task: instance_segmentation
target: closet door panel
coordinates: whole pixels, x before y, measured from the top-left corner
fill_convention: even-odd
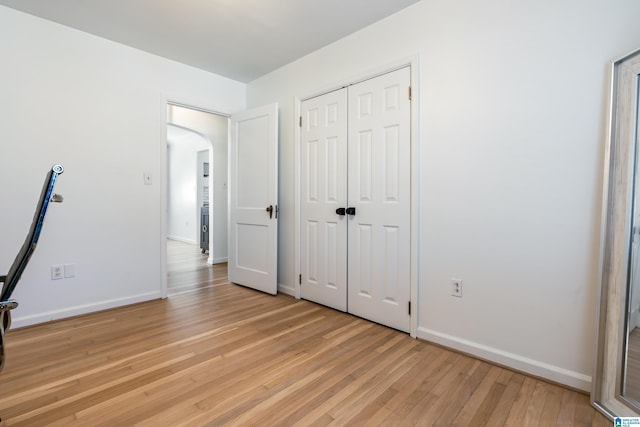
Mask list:
[[[408,67],[357,84],[349,87],[349,105],[348,194],[349,206],[355,208],[355,215],[349,215],[348,238],[348,284],[349,312],[403,331],[410,331],[408,304],[410,297],[410,200],[411,196],[410,179],[410,102],[409,97],[410,71]]]
[[[301,145],[301,255],[301,297],[343,311],[347,311],[347,216],[337,214],[336,209],[346,207],[347,199],[347,93],[346,88],[327,94],[304,101],[301,106],[302,114]]]

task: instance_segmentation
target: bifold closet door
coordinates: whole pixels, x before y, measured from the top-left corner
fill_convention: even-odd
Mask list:
[[[410,68],[408,67],[353,85],[349,87],[348,174],[348,206],[355,208],[355,215],[348,216],[348,312],[403,331],[410,331],[410,317],[408,309],[410,298],[410,201],[411,195],[410,178],[411,174],[410,131]]]
[[[347,89],[341,89],[304,101],[301,106],[302,119],[301,140],[301,225],[300,236],[301,258],[301,297],[342,311],[347,311],[347,218],[339,209],[345,207],[347,200]]]
[[[302,102],[301,108],[301,192],[300,199],[301,297],[407,332],[410,328],[409,304],[410,290],[410,104],[409,96],[410,71],[408,67]]]

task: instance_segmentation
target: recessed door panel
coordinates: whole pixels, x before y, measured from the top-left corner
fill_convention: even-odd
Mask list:
[[[372,285],[372,274],[375,274],[372,256],[373,252],[372,248],[373,236],[372,237],[373,227],[369,224],[357,223],[356,230],[356,238],[351,241],[352,246],[359,248],[359,250],[351,252],[356,255],[353,259],[353,264],[349,266],[353,276],[356,276],[352,273],[356,273],[359,279],[350,283],[352,292],[361,297],[371,298],[373,296]]]
[[[237,176],[236,198],[238,208],[263,208],[268,205],[269,195],[268,189],[270,168],[263,164],[268,157],[268,144],[261,142],[265,139],[261,134],[268,126],[269,115],[263,115],[258,117],[251,117],[236,123],[237,135],[237,159],[241,159],[237,163]]]
[[[352,173],[351,176],[356,178],[352,180],[352,187],[359,191],[355,192],[352,191],[349,195],[350,201],[368,202],[372,200],[372,190],[373,180],[372,171],[373,133],[371,129],[366,129],[357,133],[357,146],[356,157],[352,156],[352,160],[349,165]]]
[[[400,256],[400,243],[401,237],[400,228],[395,226],[385,226],[383,230],[384,254],[385,258],[383,278],[383,289],[382,298],[385,302],[397,304],[399,297],[399,290],[401,286],[398,282],[400,276],[398,270],[400,263],[399,254]]]
[[[336,136],[326,138],[326,157],[327,161],[325,163],[326,169],[323,174],[326,180],[326,197],[325,201],[328,203],[338,203],[340,195],[345,196],[339,192],[344,189],[340,187],[343,183],[339,183],[338,177],[341,175],[337,169],[339,167],[340,144],[340,139]]]
[[[251,244],[238,245],[236,251],[236,266],[241,269],[254,271],[255,273],[268,274],[268,255],[270,251],[268,233],[268,226],[262,225],[237,223],[236,226],[236,234],[239,241],[246,242],[251,242]]]
[[[324,237],[326,244],[325,256],[327,261],[326,272],[326,287],[331,288],[331,291],[338,291],[339,286],[343,285],[345,279],[344,274],[344,270],[342,266],[344,260],[338,259],[338,255],[344,251],[337,246],[344,243],[344,237],[339,235],[341,228],[337,222],[332,222],[328,221],[324,223],[325,229],[325,235]]]
[[[382,149],[384,150],[383,156],[384,162],[382,173],[384,177],[384,191],[383,191],[385,202],[399,202],[401,174],[400,155],[400,127],[396,125],[384,128],[383,145]]]
[[[319,162],[318,155],[318,149],[319,141],[314,139],[307,142],[306,145],[306,167],[304,172],[306,180],[306,194],[307,202],[319,202],[318,195],[318,181],[317,183]]]

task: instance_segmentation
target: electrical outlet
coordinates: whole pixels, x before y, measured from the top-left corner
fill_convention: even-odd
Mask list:
[[[64,267],[64,278],[71,278],[75,277],[75,271],[76,265],[74,264],[65,264]]]
[[[151,185],[153,184],[153,180],[152,175],[150,172],[144,172],[143,175],[143,179],[144,185]]]
[[[462,297],[462,280],[460,279],[452,278],[451,281],[451,296],[460,297]]]
[[[61,265],[52,265],[51,268],[51,279],[54,280],[58,280],[63,278],[64,276],[64,267]]]

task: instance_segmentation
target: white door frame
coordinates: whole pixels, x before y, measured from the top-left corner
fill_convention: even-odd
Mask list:
[[[418,319],[418,307],[419,259],[419,191],[420,181],[419,160],[420,156],[419,145],[419,70],[419,56],[415,55],[409,58],[400,60],[375,69],[364,72],[318,91],[294,98],[295,112],[294,110],[295,138],[294,154],[295,162],[295,236],[294,240],[295,248],[295,275],[292,281],[295,285],[293,295],[298,300],[301,296],[299,278],[301,273],[300,220],[301,169],[301,129],[297,123],[301,114],[301,105],[302,101],[366,80],[409,66],[411,70],[411,85],[412,91],[411,114],[411,187],[410,262],[411,266],[410,279],[411,304],[410,327],[410,337],[417,337]]]
[[[167,106],[172,105],[205,112],[229,118],[230,114],[225,112],[221,112],[215,109],[190,100],[184,100],[179,97],[162,94],[161,110],[162,118],[161,122],[160,165],[160,246],[160,271],[161,277],[160,284],[161,298],[167,298],[168,293],[167,268],[167,216],[168,202],[167,198],[168,186],[168,179],[167,174],[168,166],[167,149],[168,145],[167,138]],[[207,264],[213,264],[214,257],[213,250],[213,232],[209,232],[209,256],[207,260]],[[209,200],[213,201],[214,194],[213,175],[211,172],[209,178]],[[213,142],[205,138],[210,143],[209,156],[209,163],[213,168]],[[227,141],[229,138],[227,126]],[[212,216],[211,211],[210,214],[210,223]]]

